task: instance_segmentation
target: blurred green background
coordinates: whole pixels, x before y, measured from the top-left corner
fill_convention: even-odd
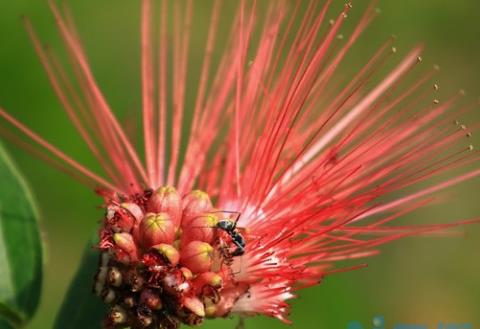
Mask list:
[[[368,328],[373,327],[372,318],[379,313],[385,317],[387,328],[392,328],[395,323],[422,323],[436,329],[439,322],[472,323],[472,328],[480,328],[480,226],[464,227],[468,234],[465,238],[411,238],[385,246],[381,255],[368,260],[368,269],[328,277],[322,285],[302,292],[292,303],[293,328],[347,328],[348,321],[359,320]],[[473,100],[480,94],[480,5],[478,0],[382,0],[378,3],[382,13],[369,28],[355,49],[361,62],[391,34],[397,35],[397,48],[403,51],[422,40],[427,46],[424,58],[428,64],[439,64],[442,68],[439,79],[442,92],[452,92],[463,87]],[[63,112],[35,55],[20,21],[21,14],[30,17],[42,39],[60,50],[60,42],[50,13],[44,1],[22,0],[0,0],[0,105],[75,158],[94,168],[98,168]],[[7,145],[31,185],[40,205],[45,238],[48,245],[44,292],[39,312],[28,328],[50,328],[68,283],[76,269],[80,255],[87,239],[96,228],[102,213],[96,206],[101,203],[93,192],[13,146]],[[125,0],[70,0],[71,7],[97,79],[113,108],[124,117],[140,107],[138,33],[139,1]],[[468,218],[480,214],[479,189],[480,183],[478,179],[457,187],[449,205],[431,207],[418,212],[408,218],[408,222],[429,222]],[[259,317],[247,320],[246,326],[258,328],[285,328],[279,321]],[[196,1],[195,24],[205,25],[208,18],[210,2]],[[199,63],[202,54],[201,37],[193,34],[192,63]],[[221,320],[206,323],[207,328],[235,327],[235,321]],[[354,7],[353,16],[360,14],[365,2],[358,1],[359,8]],[[468,121],[480,119],[478,108]],[[473,143],[479,145],[480,137],[474,134]],[[225,15],[232,15],[232,8],[226,8]],[[226,2],[228,7],[234,7],[234,0]],[[344,2],[335,0],[337,9]]]

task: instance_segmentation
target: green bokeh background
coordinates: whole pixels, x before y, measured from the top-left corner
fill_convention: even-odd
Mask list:
[[[328,277],[322,285],[302,292],[292,303],[293,328],[346,328],[349,321],[360,320],[368,329],[372,327],[372,318],[377,314],[384,315],[389,329],[396,323],[424,323],[435,329],[439,322],[472,323],[473,328],[480,328],[480,226],[464,228],[469,234],[464,238],[410,238],[385,247],[382,254],[369,260],[368,269]],[[421,40],[427,45],[424,57],[427,65],[438,63],[442,68],[439,77],[442,93],[464,88],[473,100],[480,94],[480,3],[476,0],[380,0],[379,5],[383,12],[371,26],[356,48],[360,61],[391,34],[398,35],[397,46],[401,53]],[[78,160],[94,168],[98,168],[63,112],[35,55],[20,21],[20,16],[24,14],[30,17],[41,37],[55,48],[60,48],[59,39],[50,13],[44,1],[24,0],[0,0],[0,105]],[[9,149],[32,186],[40,205],[45,238],[48,247],[44,291],[39,311],[28,328],[50,328],[89,235],[96,227],[102,212],[96,207],[100,201],[91,191],[9,144]],[[97,78],[111,105],[124,117],[140,105],[138,45],[139,0],[70,0],[71,6]],[[454,190],[452,202],[445,206],[430,207],[411,215],[408,221],[426,222],[440,220],[469,218],[480,214],[479,189],[480,183],[478,179],[461,185]],[[247,327],[264,328],[285,328],[279,321],[260,317],[247,320]],[[208,19],[208,0],[196,2],[196,23],[205,25]],[[231,328],[235,326],[234,320],[208,321],[207,328]],[[202,49],[193,33],[192,62],[199,64]],[[479,109],[466,120],[480,120]],[[472,141],[478,145],[480,138],[474,134]],[[231,7],[226,9],[225,16],[232,13]],[[233,8],[234,0],[225,2]],[[338,8],[343,1],[335,1]],[[361,10],[354,7],[354,15]],[[358,1],[361,8],[365,1]]]

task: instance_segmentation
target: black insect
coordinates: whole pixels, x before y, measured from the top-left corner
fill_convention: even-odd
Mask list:
[[[231,238],[233,243],[235,244],[236,248],[232,253],[231,251],[231,256],[235,257],[236,256],[240,256],[244,254],[245,250],[246,243],[244,238],[238,231],[236,227],[236,221],[232,221],[228,219],[223,219],[219,220],[216,227],[224,231],[229,234]]]

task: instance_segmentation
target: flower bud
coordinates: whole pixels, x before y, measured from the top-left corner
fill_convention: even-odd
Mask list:
[[[153,246],[161,243],[165,243],[169,244],[173,243],[175,235],[175,227],[168,214],[164,213],[160,213],[156,214],[152,213],[148,213],[145,217],[140,224],[139,231],[139,236],[141,243],[145,248],[149,248]]]
[[[106,229],[115,232],[130,232],[134,224],[135,220],[129,213],[125,211],[121,208],[116,205],[110,205],[107,209],[105,225]]]
[[[222,288],[223,284],[223,280],[221,276],[219,274],[212,272],[204,272],[196,277],[193,284],[196,291],[201,292],[204,287],[206,286],[210,286],[214,288],[218,289]]]
[[[101,296],[100,295],[105,285],[106,277],[107,279],[107,272],[108,270],[106,266],[101,266],[95,276],[94,291],[97,296]]]
[[[174,241],[172,245],[172,246],[178,250],[182,249],[181,248],[181,240],[178,239]]]
[[[182,201],[179,194],[175,188],[170,186],[163,186],[158,189],[153,193],[148,202],[147,207],[150,212],[159,213],[167,213],[170,217],[173,222],[175,227],[178,227],[180,225],[182,214]]]
[[[137,321],[141,327],[141,328],[145,328],[150,327],[150,326],[153,322],[153,320],[152,316],[145,314],[143,314],[139,313],[141,314],[137,314]]]
[[[137,248],[135,244],[132,236],[128,233],[114,233],[113,238],[115,245],[114,250],[119,261],[124,263],[128,263],[132,261],[136,261],[138,259],[137,254]]]
[[[116,297],[115,291],[112,289],[104,289],[101,294],[101,296],[100,296],[105,303],[110,304],[114,302]]]
[[[124,209],[135,219],[135,222],[139,222],[143,219],[144,215],[144,214],[140,206],[135,203],[129,202],[131,203],[122,203],[121,206]]]
[[[113,204],[107,207],[106,220],[106,226],[114,232],[126,232],[130,233],[135,224],[139,222],[144,216],[142,209],[138,205],[134,203],[122,203],[120,206]]]
[[[119,269],[115,267],[111,267],[108,271],[107,278],[109,284],[115,287],[119,287],[122,283],[122,274]]]
[[[140,233],[140,225],[143,220],[142,221],[135,223],[132,229],[132,231],[131,233],[133,237],[135,242],[140,246],[143,244],[141,243],[142,239]]]
[[[145,289],[141,294],[140,298],[140,302],[145,305],[152,310],[160,310],[162,307],[162,302],[159,295],[155,293],[150,289]]]
[[[129,308],[133,308],[135,305],[135,298],[132,296],[128,296],[126,297],[125,297],[123,302],[125,306]]]
[[[127,319],[127,314],[123,308],[119,306],[115,306],[111,311],[109,315],[109,319],[110,321],[113,325],[117,325],[126,323]]]
[[[183,276],[185,279],[186,280],[191,280],[193,278],[193,274],[189,269],[185,267],[181,267],[180,270],[181,271]]]
[[[164,243],[153,246],[151,249],[159,253],[170,265],[174,267],[178,264],[180,256],[179,252],[172,246]]]
[[[212,264],[213,253],[214,249],[210,244],[200,241],[192,241],[185,246],[182,251],[181,256],[181,264],[187,267],[194,273],[199,273],[206,272],[210,271]]]
[[[212,208],[212,204],[209,197],[207,193],[199,190],[195,190],[187,194],[183,199],[183,210],[182,227],[189,226],[190,222],[193,218],[201,215],[211,210]]]
[[[188,226],[184,226],[184,233],[182,237],[182,243],[186,243],[195,240],[210,243],[213,241],[215,234],[215,228],[217,224],[218,220],[217,216],[213,214],[204,214],[197,217],[192,218],[189,222]]]
[[[215,317],[215,315],[217,311],[217,305],[212,302],[208,300],[205,303],[205,313],[207,318],[211,318]]]
[[[194,314],[200,317],[204,317],[205,315],[205,311],[204,306],[201,300],[198,298],[194,296],[185,297],[185,298],[183,302],[184,307],[190,311]]]

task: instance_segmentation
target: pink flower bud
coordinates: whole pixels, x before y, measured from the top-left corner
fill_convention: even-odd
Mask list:
[[[212,265],[213,259],[212,261],[214,249],[210,244],[200,241],[192,241],[185,246],[182,250],[181,255],[181,264],[187,267],[194,273],[199,273],[206,272],[210,271]]]
[[[180,270],[182,274],[186,281],[187,280],[191,280],[193,278],[193,274],[189,269],[185,267],[181,267]]]
[[[182,243],[184,244],[196,240],[211,243],[215,236],[215,228],[218,221],[218,217],[214,214],[205,214],[200,216],[192,218],[189,222],[188,226],[184,226],[182,238]]]
[[[163,186],[158,189],[153,193],[148,202],[147,207],[150,212],[159,213],[167,213],[170,217],[176,227],[180,225],[182,214],[182,201],[179,194],[175,188],[170,186]]]
[[[121,262],[128,263],[132,261],[136,261],[138,259],[137,254],[137,248],[135,244],[132,236],[128,233],[115,233],[113,236],[114,244],[115,242],[114,250],[119,261]]]
[[[190,297],[185,297],[184,302],[183,300],[184,307],[196,315],[200,317],[204,317],[205,315],[205,311],[204,306],[201,300],[198,298],[194,296],[188,296]]]
[[[112,205],[108,206],[107,210],[106,219],[106,227],[110,229],[114,232],[125,232],[130,233],[135,224],[139,222],[143,217],[143,213],[140,207],[134,203],[124,203],[119,206],[117,205]]]
[[[130,214],[120,207],[116,205],[112,205],[107,208],[107,213],[105,219],[105,227],[109,230],[116,232],[130,232],[134,224],[135,220]]]
[[[168,214],[164,213],[160,213],[156,214],[152,213],[148,213],[145,217],[140,224],[138,235],[140,240],[143,247],[148,248],[161,243],[165,243],[170,244],[174,241],[175,233],[175,227]]]
[[[139,205],[138,205],[134,203],[130,202],[128,203],[122,203],[121,206],[124,209],[134,218],[137,223],[141,221],[144,217],[144,214],[142,210]]]
[[[150,249],[152,249],[159,253],[170,265],[174,267],[178,264],[180,257],[180,255],[178,251],[171,245],[162,243],[154,246]]]
[[[193,283],[194,288],[200,293],[205,286],[210,286],[214,288],[218,289],[222,288],[223,284],[223,280],[221,276],[217,273],[211,272],[204,272],[196,277]]]
[[[200,190],[195,190],[187,194],[183,199],[183,210],[182,227],[189,225],[189,221],[193,218],[201,215],[209,211],[213,208],[208,194]]]

